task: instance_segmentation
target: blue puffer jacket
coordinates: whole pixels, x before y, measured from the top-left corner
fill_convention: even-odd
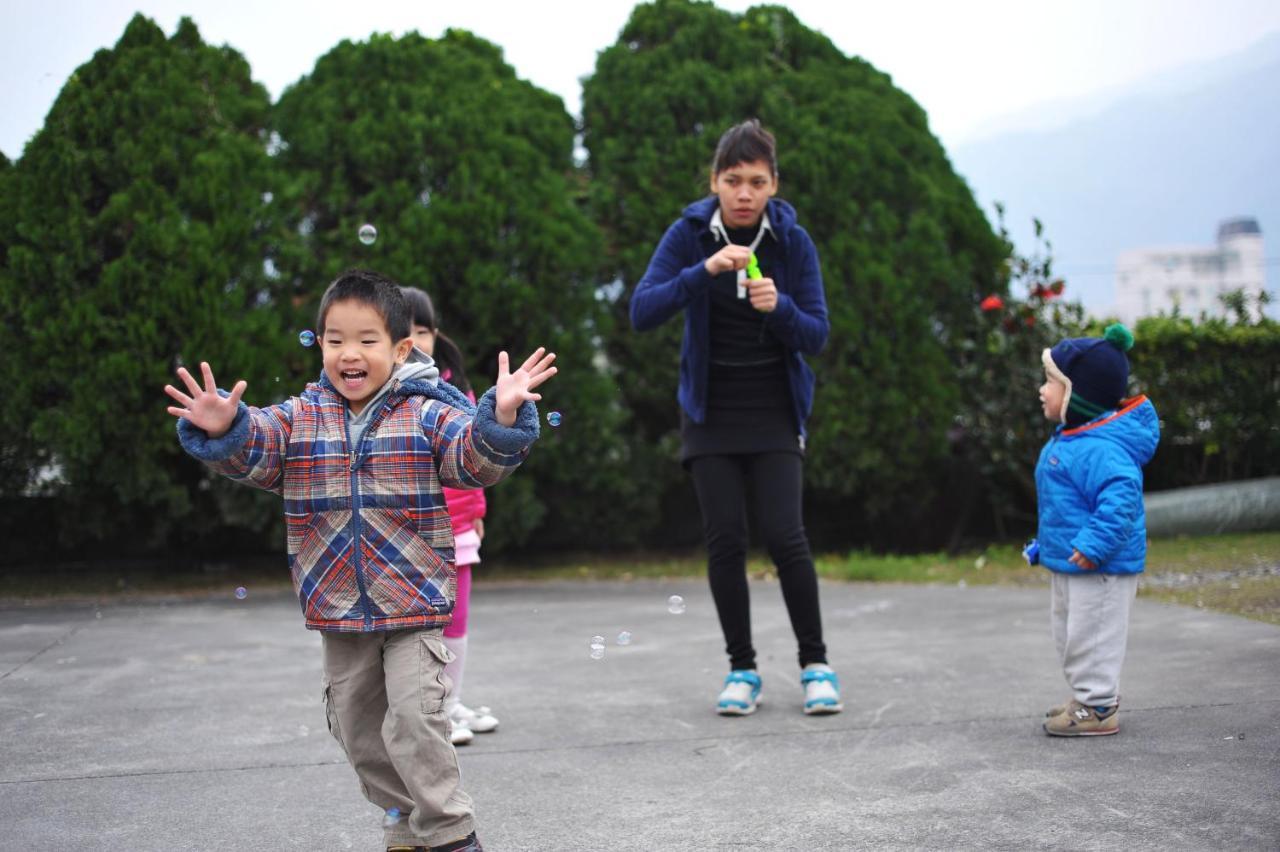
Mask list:
[[[1134,574],[1145,570],[1146,538],[1142,467],[1152,459],[1159,440],[1159,422],[1155,408],[1144,395],[1125,401],[1119,409],[1073,429],[1060,428],[1042,449],[1035,473],[1039,507],[1039,562],[1050,570],[1062,573],[1091,573],[1068,562],[1074,548],[1086,556],[1105,574]]]

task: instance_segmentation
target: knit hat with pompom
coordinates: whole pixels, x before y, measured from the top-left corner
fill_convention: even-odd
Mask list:
[[[1047,375],[1065,384],[1067,389],[1060,414],[1061,421],[1069,426],[1080,425],[1118,407],[1127,394],[1129,371],[1129,363],[1125,353],[1134,345],[1133,335],[1124,325],[1117,323],[1107,327],[1102,338],[1069,338],[1042,352],[1042,359]]]

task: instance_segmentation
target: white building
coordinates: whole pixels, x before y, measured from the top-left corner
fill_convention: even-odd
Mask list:
[[[1203,313],[1213,316],[1225,315],[1219,295],[1236,290],[1244,290],[1256,317],[1257,298],[1265,289],[1264,245],[1260,228],[1253,216],[1225,220],[1219,225],[1217,244],[1212,246],[1187,246],[1133,249],[1120,254],[1117,264],[1115,313],[1124,321],[1131,322],[1140,317],[1173,312],[1176,306],[1184,316],[1198,317]]]

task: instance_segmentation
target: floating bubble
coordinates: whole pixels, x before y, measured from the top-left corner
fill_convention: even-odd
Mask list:
[[[599,645],[593,644],[590,649],[589,655],[592,660],[602,660],[605,655],[605,646],[601,644]]]
[[[358,228],[358,238],[361,243],[367,246],[372,245],[376,240],[378,235],[376,227],[371,224],[367,223]]]
[[[299,342],[305,347],[310,347],[314,345],[316,341],[316,337],[313,331],[309,330],[305,330],[299,333]]]
[[[558,427],[562,421],[562,416],[560,412],[556,411],[550,411],[547,416],[548,423],[553,427]]]
[[[247,589],[244,587],[237,587],[235,591],[235,597],[240,600],[244,600],[247,596]]]
[[[383,823],[384,827],[391,827],[397,825],[401,820],[401,815],[399,810],[394,807],[386,811]]]
[[[592,645],[603,645],[605,641],[603,636],[597,635],[591,636],[590,643]]]
[[[673,595],[668,598],[667,603],[668,611],[672,614],[681,614],[685,612],[686,606],[684,599],[679,595]]]
[[[621,631],[617,636],[616,642],[620,646],[626,646],[630,644],[632,640],[632,636],[630,632],[626,631]]]

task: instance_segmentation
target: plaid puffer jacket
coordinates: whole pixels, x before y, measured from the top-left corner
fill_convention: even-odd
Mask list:
[[[536,406],[525,402],[510,429],[496,422],[494,390],[487,392],[475,407],[451,385],[411,381],[392,387],[355,448],[348,445],[348,405],[323,375],[300,395],[280,404],[260,409],[242,404],[229,432],[215,440],[183,418],[177,424],[183,449],[227,477],[283,495],[287,533],[287,550],[294,586],[310,629],[349,632],[383,631],[443,625],[451,620],[456,588],[453,534],[441,487],[478,488],[498,483],[521,463],[539,432]]]

